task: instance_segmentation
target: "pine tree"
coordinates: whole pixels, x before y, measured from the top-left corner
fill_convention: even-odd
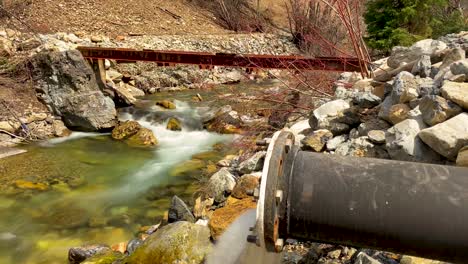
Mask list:
[[[394,46],[399,45],[408,46],[421,39],[435,37],[462,30],[468,28],[459,9],[449,10],[449,0],[368,0],[366,7],[365,20],[367,27],[368,37],[366,38],[368,45],[372,48],[387,52]]]

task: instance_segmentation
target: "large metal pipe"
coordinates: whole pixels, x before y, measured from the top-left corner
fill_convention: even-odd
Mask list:
[[[258,200],[256,232],[256,243],[270,250],[281,251],[283,239],[291,237],[329,243],[383,250],[458,263],[468,263],[468,169],[458,167],[377,159],[345,157],[300,151],[298,147],[293,144],[294,140],[292,133],[283,131],[274,136],[268,150]]]

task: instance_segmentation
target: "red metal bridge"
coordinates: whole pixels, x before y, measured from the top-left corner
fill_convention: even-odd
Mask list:
[[[141,50],[118,48],[86,47],[77,47],[85,58],[101,60],[108,59],[131,62],[140,61],[155,62],[162,66],[172,66],[176,64],[197,65],[203,69],[209,69],[214,66],[237,67],[250,69],[278,69],[324,71],[336,71],[340,72],[347,71],[360,71],[359,62],[358,58],[340,57],[318,57],[312,58],[300,56],[253,55],[249,54],[212,53],[200,52],[170,51]]]

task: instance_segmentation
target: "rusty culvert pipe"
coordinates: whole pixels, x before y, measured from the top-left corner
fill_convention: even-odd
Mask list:
[[[301,151],[294,144],[293,133],[283,131],[275,134],[268,149],[260,190],[255,194],[258,200],[257,221],[253,235],[249,237],[249,241],[254,242],[270,251],[281,251],[284,239],[289,238],[305,239],[320,242],[383,250],[458,263],[468,263],[468,169],[458,167],[365,158],[342,157]]]

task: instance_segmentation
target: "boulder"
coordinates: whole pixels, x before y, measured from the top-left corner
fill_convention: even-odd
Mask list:
[[[87,259],[83,262],[80,264],[113,264],[124,257],[124,255],[120,252],[116,251],[112,251],[105,254],[102,254],[96,255],[88,259]]]
[[[85,131],[96,131],[110,129],[116,125],[116,111],[114,103],[110,98],[104,96],[99,87],[94,73],[79,51],[75,50],[70,50],[65,52],[55,52],[38,54],[33,60],[33,74],[39,90],[41,99],[45,102],[56,115],[61,116],[67,127]]]
[[[445,55],[442,65],[439,67],[439,71],[448,67],[453,63],[457,61],[464,60],[466,55],[465,50],[464,50],[460,48],[455,48],[451,50]]]
[[[447,80],[449,81],[456,82],[461,82],[459,83],[465,82],[466,79],[467,81],[467,75],[463,74],[458,74],[460,75],[454,75],[448,78]]]
[[[359,93],[355,98],[354,96],[353,103],[355,104],[362,108],[370,108],[374,107],[378,105],[382,102],[382,99],[371,92],[365,92],[363,93]]]
[[[352,106],[345,100],[340,99],[334,101],[328,102],[319,107],[312,112],[309,119],[309,125],[312,130],[318,129],[324,125],[328,125],[329,120],[337,117]]]
[[[136,134],[142,127],[137,121],[126,121],[118,124],[112,131],[112,138],[117,140],[121,140],[126,139]]]
[[[467,145],[460,149],[460,150],[458,154],[456,162],[457,166],[466,167],[468,167],[468,145]]]
[[[238,169],[239,172],[243,174],[249,174],[249,173],[257,171],[262,170],[266,153],[265,151],[261,151],[256,153],[252,156],[239,164]]]
[[[177,131],[181,131],[182,129],[181,123],[179,119],[172,117],[174,118],[170,118],[167,124],[167,128],[168,130]]]
[[[176,109],[176,105],[172,102],[168,100],[164,100],[156,102],[156,106],[157,105],[163,108],[168,109]]]
[[[165,226],[160,229],[148,237],[141,246],[137,248],[133,254],[126,260],[126,264],[139,264],[143,263],[148,264],[173,263],[188,264],[199,264],[203,263],[206,256],[211,250],[212,246],[210,239],[210,231],[208,227],[183,221],[179,221]]]
[[[396,76],[393,84],[393,88],[391,93],[392,103],[393,104],[403,103],[407,103],[414,99],[418,98],[419,94],[419,85],[415,78],[411,73],[403,71]]]
[[[422,55],[432,55],[447,49],[447,44],[441,41],[429,39],[425,39],[417,42],[410,47],[405,47],[397,46],[393,48],[392,53],[387,62],[388,66],[395,69],[399,67],[404,64],[418,60]]]
[[[248,198],[251,194],[253,194],[254,189],[259,185],[259,180],[257,177],[250,175],[243,175],[239,180],[233,190],[231,196],[238,199]]]
[[[468,144],[468,113],[462,113],[444,122],[429,128],[424,129],[418,134],[421,139],[434,150],[443,156],[451,160],[455,160],[461,148]]]
[[[430,148],[418,137],[418,133],[427,126],[420,120],[408,119],[399,123],[388,130],[386,134],[386,148],[391,158],[395,160],[434,163],[440,162],[440,156]]]
[[[177,196],[173,196],[171,203],[171,205],[168,212],[168,222],[171,223],[179,221],[185,221],[193,223],[195,222],[195,218],[188,206],[185,203],[185,202],[178,197]]]
[[[335,150],[335,154],[343,156],[363,157],[382,158],[388,158],[388,155],[385,150],[381,146],[377,146],[371,143],[368,137],[358,137],[360,138],[355,138],[345,142],[345,143],[339,145]]]
[[[468,83],[462,83],[452,82],[446,81],[441,89],[441,93],[443,97],[454,102],[463,108],[463,109],[468,110]]]
[[[327,143],[327,141],[333,138],[333,134],[328,130],[324,129],[320,129],[313,132],[309,135],[304,138],[301,142],[302,143],[304,148],[306,149],[310,149],[316,152],[321,152],[324,148]]]
[[[432,65],[430,56],[428,55],[422,55],[421,57],[413,67],[411,73],[415,75],[419,75],[422,78],[430,77],[431,69]]]
[[[450,71],[455,75],[458,75],[463,74],[468,76],[468,59],[463,59],[465,60],[462,60],[452,63],[450,67]]]
[[[337,136],[332,139],[328,140],[326,146],[327,150],[330,151],[336,150],[337,147],[341,144],[347,141],[348,139],[348,135],[339,135],[341,136]]]
[[[442,97],[434,95],[429,95],[422,98],[419,104],[419,108],[422,114],[422,117],[425,123],[430,126],[433,126],[446,120],[462,112],[462,110],[459,106],[455,104],[450,101],[448,101]]]
[[[231,193],[236,184],[236,179],[227,168],[221,168],[219,171],[211,176],[208,182],[207,191],[208,189],[208,195],[213,198],[216,203],[221,203],[226,200],[226,196]]]
[[[230,197],[229,201],[226,206],[219,209],[215,211],[210,219],[208,226],[209,226],[212,236],[214,240],[218,239],[227,228],[240,216],[245,212],[250,209],[256,209],[256,204],[252,198],[247,198],[240,200],[235,199]]]

